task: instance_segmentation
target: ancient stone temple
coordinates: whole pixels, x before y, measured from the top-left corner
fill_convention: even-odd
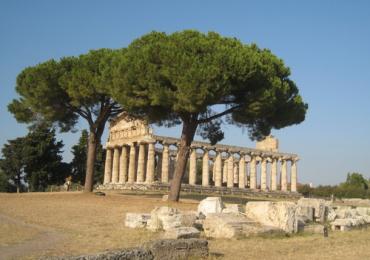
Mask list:
[[[282,153],[278,151],[278,141],[270,135],[265,140],[258,142],[255,149],[251,148],[219,144],[213,145],[207,142],[193,141],[188,162],[188,167],[183,181],[184,185],[202,187],[212,187],[216,189],[228,189],[239,190],[297,192],[297,166],[298,156],[294,154]],[[151,127],[144,121],[132,118],[125,114],[122,114],[110,123],[108,141],[106,145],[106,153],[104,183],[98,188],[105,189],[119,189],[132,188],[136,184],[144,184],[148,186],[167,185],[171,181],[176,162],[177,150],[181,139],[154,135]]]

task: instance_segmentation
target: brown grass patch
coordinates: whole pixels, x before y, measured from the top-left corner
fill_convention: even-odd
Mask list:
[[[0,214],[31,224],[35,224],[43,227],[50,228],[64,236],[61,242],[48,249],[40,248],[39,252],[24,257],[36,258],[41,255],[71,255],[100,252],[106,249],[113,249],[137,246],[149,240],[158,238],[160,234],[137,229],[131,229],[124,227],[124,217],[126,212],[149,212],[156,206],[167,205],[186,210],[196,210],[197,202],[192,200],[188,200],[175,204],[164,202],[158,197],[127,195],[121,195],[117,193],[108,193],[105,197],[75,192],[69,193],[47,193],[11,194],[0,194]],[[370,229],[368,230],[357,230],[345,233],[331,232],[328,239],[318,235],[308,236],[295,236],[284,238],[267,238],[257,237],[238,240],[210,240],[210,246],[211,252],[218,253],[225,259],[336,259],[370,259]],[[24,226],[19,226],[13,223],[5,224],[0,222],[0,247],[16,243],[23,243],[28,239],[34,238],[38,231]]]

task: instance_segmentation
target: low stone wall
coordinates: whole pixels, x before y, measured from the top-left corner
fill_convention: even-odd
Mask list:
[[[141,247],[124,249],[121,250],[109,251],[93,255],[69,256],[40,258],[43,260],[119,260],[162,260],[195,259],[202,259],[208,257],[209,252],[207,240],[199,239],[165,239],[148,242]]]
[[[294,192],[272,191],[266,191],[246,189],[235,188],[219,187],[209,186],[211,187],[206,187],[198,185],[181,184],[181,191],[184,192],[204,194],[223,195],[235,195],[255,197],[268,198],[270,197],[275,198],[283,198],[298,199],[302,197],[301,193]],[[140,184],[136,183],[132,184],[125,183],[127,184],[108,184],[100,185],[96,188],[99,190],[127,190],[150,191],[169,191],[170,185],[168,184],[157,183],[151,184]]]

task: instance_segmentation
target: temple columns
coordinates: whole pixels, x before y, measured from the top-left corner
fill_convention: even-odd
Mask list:
[[[138,167],[137,172],[137,182],[144,182],[145,174],[145,145],[144,143],[140,143],[139,146],[138,164],[137,167]]]
[[[296,161],[298,160],[294,159],[291,162],[291,192],[297,192],[297,168]]]
[[[287,191],[287,163],[285,159],[282,159],[281,162],[281,190],[283,191]]]
[[[235,162],[234,164],[233,173],[234,177],[233,175],[233,180],[234,184],[238,184],[239,179],[238,174],[239,176],[239,171],[238,162]]]
[[[228,159],[223,159],[223,163],[222,176],[222,181],[223,183],[227,183],[228,175],[228,162],[227,164]]]
[[[169,148],[168,144],[163,144],[162,160],[162,164],[161,181],[163,183],[168,183],[169,181]]]
[[[215,172],[214,170],[215,186],[217,187],[221,187],[222,185],[222,157],[221,152],[217,152],[214,164],[215,164],[215,168],[214,166]]]
[[[105,168],[104,175],[104,179],[103,183],[106,184],[111,182],[112,172],[112,151],[109,147],[108,149],[107,147],[106,152]]]
[[[228,159],[227,168],[227,187],[232,188],[234,185],[234,162],[233,155],[231,152]]]
[[[189,169],[189,184],[191,185],[195,185],[196,183],[196,159],[197,161],[196,154],[196,148],[192,148],[190,156]]]
[[[239,188],[244,189],[245,187],[245,161],[244,154],[242,154],[240,155],[239,166]]]
[[[113,153],[113,162],[112,177],[112,181],[110,181],[114,184],[116,184],[118,183],[119,173],[119,163],[120,151],[118,147],[115,147]]]
[[[253,189],[257,189],[257,182],[256,165],[256,158],[253,156],[251,156],[250,167],[250,188]]]
[[[134,143],[131,143],[130,146],[129,164],[129,170],[128,183],[133,183],[135,182],[136,162],[136,148]]]
[[[266,158],[262,158],[261,163],[261,190],[267,190],[267,160]]]
[[[155,162],[155,150],[154,143],[149,143],[148,146],[148,157],[146,173],[146,183],[153,183],[154,181]]]
[[[277,160],[276,158],[272,158],[271,169],[271,189],[272,191],[276,191],[277,189]]]
[[[202,163],[202,186],[209,186],[209,157],[208,150],[204,149],[204,151]]]

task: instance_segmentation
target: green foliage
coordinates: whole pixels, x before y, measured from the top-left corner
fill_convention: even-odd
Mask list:
[[[78,183],[83,185],[85,181],[86,163],[87,158],[88,138],[88,130],[82,130],[81,135],[77,144],[72,147],[72,151],[73,157],[71,164],[72,172],[72,183]],[[95,163],[95,167],[94,184],[99,182],[101,183],[103,179],[104,171],[104,159],[105,157],[103,148],[100,143],[97,148],[97,157]]]
[[[25,137],[21,137],[13,140],[9,140],[2,150],[3,156],[4,157],[0,162],[0,167],[7,177],[8,180],[20,189],[27,183],[31,191],[44,191],[48,184],[62,184],[66,176],[70,174],[69,165],[61,162],[62,158],[60,155],[63,144],[61,141],[57,142],[55,138],[55,130],[43,125],[33,128]]]
[[[348,173],[346,182],[336,185],[332,186],[328,185],[324,186],[320,186],[313,188],[309,187],[309,185],[298,185],[298,192],[302,193],[306,197],[314,196],[315,197],[322,197],[329,198],[333,195],[338,198],[370,198],[370,190],[368,189],[368,185],[366,180],[361,174],[357,173]]]
[[[9,178],[8,177],[0,168],[0,192],[14,192],[16,190],[14,186],[9,182]]]
[[[367,190],[368,188],[368,181],[364,178],[362,174],[353,172],[355,173],[348,173],[347,176],[346,182],[341,184],[342,186],[349,187],[358,188]]]
[[[55,130],[43,125],[30,131],[30,132],[26,137],[24,149],[24,155],[25,167],[24,169],[27,175],[27,181],[31,191],[44,191],[48,184],[63,184],[65,177],[69,175],[68,168],[65,169],[66,165],[62,164],[61,150],[64,146],[62,141],[56,141],[55,134]]]
[[[299,123],[304,120],[307,106],[303,101],[294,82],[289,79],[290,71],[284,64],[282,60],[273,55],[269,50],[258,48],[255,44],[247,45],[234,38],[227,38],[213,32],[206,34],[195,31],[183,31],[168,35],[158,32],[152,32],[132,42],[126,50],[114,60],[113,85],[112,96],[130,111],[140,116],[146,117],[151,122],[171,125],[192,120],[201,125],[212,121],[224,115],[228,115],[227,121],[241,126],[245,126],[249,129],[251,138],[258,139],[269,134],[272,128],[278,129],[293,124]],[[201,136],[210,138],[212,142],[218,141],[223,137],[218,128],[207,127],[211,130],[217,130]]]
[[[3,174],[3,178],[8,182],[10,182],[12,186],[16,187],[17,191],[20,191],[25,182],[25,175],[24,171],[25,165],[25,160],[24,155],[26,140],[25,138],[17,138],[13,140],[9,140],[2,149],[2,153],[3,157],[0,161],[0,168]]]
[[[101,139],[105,125],[109,118],[113,117],[122,111],[119,105],[107,94],[112,84],[111,61],[114,56],[117,55],[117,51],[106,49],[100,49],[78,57],[65,57],[58,61],[54,60],[50,60],[32,67],[25,68],[18,76],[17,79],[16,90],[20,98],[12,101],[8,106],[9,111],[14,114],[15,118],[20,122],[27,123],[36,123],[41,122],[49,124],[57,124],[62,131],[67,131],[72,130],[80,117],[86,120],[89,125],[90,144],[89,149],[100,145]],[[95,158],[94,152],[90,152],[89,167],[86,167],[86,179],[85,190],[91,192],[94,175],[93,169]],[[40,180],[35,180],[35,182],[40,182]]]
[[[20,122],[28,123],[37,122],[41,120],[51,123],[58,123],[62,130],[67,131],[71,129],[76,123],[80,116],[86,119],[89,124],[94,122],[95,117],[99,117],[102,107],[107,109],[114,106],[109,96],[106,95],[106,91],[109,86],[109,64],[114,52],[107,49],[103,49],[96,51],[92,51],[87,54],[76,57],[64,57],[60,61],[50,60],[32,67],[25,68],[17,77],[16,91],[20,96],[19,100],[14,100],[8,105],[9,110],[16,118]]]

